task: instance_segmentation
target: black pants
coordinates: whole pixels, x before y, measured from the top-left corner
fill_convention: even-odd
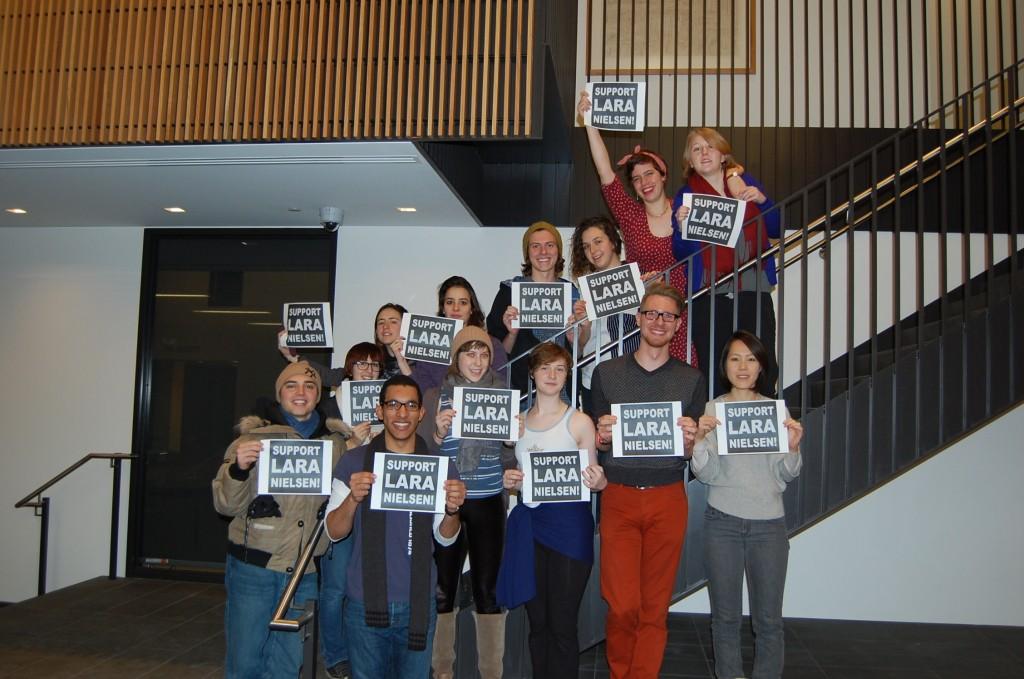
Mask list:
[[[689,322],[701,370],[706,375],[715,397],[729,390],[729,385],[724,384],[724,375],[719,374],[721,354],[733,332],[738,329],[746,330],[758,336],[768,349],[774,360],[768,375],[770,383],[774,386],[777,378],[776,347],[776,317],[770,292],[742,291],[732,297],[724,294],[702,296],[694,300]],[[734,304],[738,307],[735,329],[733,325]],[[757,326],[759,297],[760,301],[760,331]],[[712,301],[714,305],[714,315],[713,328],[711,317]]]
[[[503,550],[505,526],[505,503],[503,493],[479,499],[466,499],[460,511],[461,529],[456,542],[447,547],[435,546],[435,559],[438,575],[436,595],[438,613],[447,613],[453,611],[457,601],[459,582],[467,552],[470,558],[473,592],[476,612],[482,614],[490,614],[502,612],[496,601],[496,583]]]
[[[534,541],[536,596],[525,604],[530,625],[529,642],[534,679],[565,679],[579,676],[578,614],[590,573],[592,564],[573,559]]]

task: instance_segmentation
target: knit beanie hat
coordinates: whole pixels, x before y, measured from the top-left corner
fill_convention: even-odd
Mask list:
[[[288,380],[295,377],[302,376],[311,378],[316,383],[318,398],[322,391],[322,383],[319,373],[306,361],[298,361],[294,363],[290,363],[282,370],[275,383],[275,397],[279,399],[281,389]]]
[[[529,263],[529,240],[532,234],[536,233],[537,231],[544,230],[550,233],[553,237],[557,245],[558,254],[558,258],[562,258],[563,254],[563,244],[561,235],[556,227],[551,223],[544,221],[537,221],[530,225],[525,232],[522,239],[523,261]]]
[[[467,325],[454,336],[452,344],[451,357],[454,365],[459,348],[468,343],[474,341],[478,341],[491,348],[491,340],[487,332],[478,326]]]

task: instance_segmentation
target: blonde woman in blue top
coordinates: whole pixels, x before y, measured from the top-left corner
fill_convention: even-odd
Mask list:
[[[705,567],[708,577],[716,676],[720,679],[744,678],[740,645],[740,626],[742,619],[742,583],[746,574],[754,639],[753,679],[776,679],[782,676],[784,661],[784,639],[782,607],[789,548],[782,497],[788,483],[798,476],[802,463],[800,449],[803,427],[787,413],[784,425],[788,433],[789,453],[719,456],[715,429],[723,423],[714,416],[716,402],[764,400],[774,398],[772,385],[767,376],[772,373],[773,357],[760,339],[745,330],[734,332],[722,353],[720,370],[729,391],[708,403],[704,415],[699,418],[691,467],[697,478],[709,487],[704,522]]]

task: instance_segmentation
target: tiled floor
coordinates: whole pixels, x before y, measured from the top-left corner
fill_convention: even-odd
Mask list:
[[[110,580],[99,578],[16,605],[0,608],[0,677],[57,677],[128,679],[132,677],[220,677],[223,671],[223,589],[222,585],[150,580]],[[878,623],[787,619],[786,679],[901,679],[909,677],[935,679],[978,679],[1024,677],[1024,628]],[[711,677],[709,617],[705,615],[673,615],[662,671],[664,677]],[[582,655],[580,677],[608,677],[602,644]],[[744,646],[749,664],[752,643],[747,632]]]

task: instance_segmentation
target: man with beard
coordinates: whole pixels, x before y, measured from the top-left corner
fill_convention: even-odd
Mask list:
[[[600,363],[593,374],[592,389],[594,415],[597,419],[597,445],[608,482],[602,498],[600,527],[601,537],[601,589],[609,608],[606,624],[607,656],[612,678],[658,677],[667,637],[666,617],[686,531],[687,503],[684,479],[686,460],[683,456],[616,458],[611,456],[612,428],[617,419],[611,413],[612,404],[680,401],[683,414],[675,423],[682,430],[687,458],[692,448],[698,417],[703,413],[707,397],[707,385],[702,372],[669,355],[672,338],[680,327],[684,304],[679,291],[661,283],[650,284],[636,317],[640,332],[640,345],[637,352]]]
[[[409,377],[397,374],[383,385],[376,414],[384,423],[384,434],[345,454],[335,471],[325,527],[329,537],[336,541],[349,536],[354,541],[348,572],[344,619],[353,679],[427,677],[430,670],[432,640],[435,622],[434,592],[436,577],[433,554],[434,544],[451,545],[460,531],[459,510],[465,499],[466,489],[452,464],[445,486],[445,510],[443,514],[371,509],[369,499],[374,478],[373,459],[378,452],[427,454],[426,443],[415,432],[425,413],[419,386]]]

